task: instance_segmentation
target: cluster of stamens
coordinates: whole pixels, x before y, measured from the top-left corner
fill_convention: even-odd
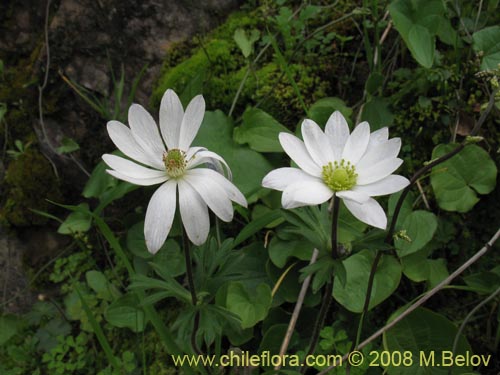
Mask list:
[[[349,190],[356,185],[357,177],[358,176],[355,172],[355,168],[349,161],[345,162],[343,158],[340,162],[336,161],[334,163],[330,162],[326,165],[322,167],[322,176],[323,180],[328,187],[335,192]]]
[[[177,149],[171,149],[164,153],[163,157],[163,161],[167,172],[170,177],[175,178],[182,176],[184,174],[187,164],[186,158],[186,154],[184,151]]]

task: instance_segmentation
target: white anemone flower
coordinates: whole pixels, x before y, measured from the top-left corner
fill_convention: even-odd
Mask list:
[[[128,117],[130,128],[117,121],[108,121],[107,128],[110,138],[121,152],[138,163],[110,154],[105,154],[102,158],[111,169],[106,172],[117,178],[138,185],[146,186],[158,184],[162,184],[151,197],[146,211],[144,231],[147,248],[153,254],[159,250],[165,241],[172,226],[176,210],[178,190],[180,216],[188,238],[196,245],[202,245],[206,240],[210,231],[208,207],[222,220],[228,222],[232,220],[234,211],[231,201],[246,207],[247,203],[242,193],[222,174],[224,166],[229,176],[231,171],[221,156],[202,147],[190,147],[201,125],[205,111],[205,103],[201,94],[192,99],[185,111],[177,95],[170,89],[165,92],[161,102],[159,118],[160,130],[151,115],[140,105],[134,104],[129,108]]]
[[[282,206],[287,209],[324,203],[335,195],[343,200],[344,204],[353,215],[362,222],[384,230],[387,225],[387,218],[384,211],[377,201],[371,197],[386,195],[399,191],[408,185],[409,181],[405,177],[391,174],[404,162],[397,157],[401,146],[400,138],[388,139],[388,131],[386,127],[371,133],[368,122],[361,122],[350,135],[348,124],[340,112],[336,111],[330,117],[323,132],[314,121],[307,119],[302,123],[302,134],[304,141],[288,133],[279,133],[279,140],[284,150],[300,168],[280,168],[272,171],[263,178],[262,186],[282,191]]]

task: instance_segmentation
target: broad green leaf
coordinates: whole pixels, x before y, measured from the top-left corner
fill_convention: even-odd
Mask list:
[[[112,325],[116,327],[122,328],[126,327],[135,332],[143,332],[145,325],[145,317],[144,312],[140,307],[140,301],[135,293],[131,293],[121,297],[112,303],[107,309],[104,314],[105,319]]]
[[[69,138],[63,138],[63,139],[60,146],[56,149],[58,153],[62,154],[69,153],[76,151],[80,148],[79,146],[73,139]]]
[[[361,120],[369,122],[371,131],[374,131],[386,126],[391,126],[393,121],[394,117],[393,113],[389,110],[388,105],[388,100],[384,98],[378,97],[373,97],[364,105]]]
[[[117,179],[107,173],[106,171],[109,167],[102,161],[97,164],[97,165],[92,172],[90,177],[87,182],[83,190],[82,195],[86,198],[98,198],[108,189],[117,185],[118,181]]]
[[[468,212],[479,200],[476,194],[488,194],[493,190],[496,184],[497,167],[486,151],[477,145],[468,145],[455,156],[443,163],[433,168],[431,178],[431,183],[439,206],[443,209],[449,211]],[[454,149],[456,145],[449,144],[447,145],[439,145],[433,150],[432,158],[435,159],[449,152]]]
[[[414,24],[410,29],[408,36],[408,46],[414,58],[424,67],[429,68],[432,66],[434,58],[435,44],[435,38],[430,33],[428,29],[418,24]]]
[[[245,111],[242,120],[242,125],[234,129],[234,133],[233,136],[236,143],[243,144],[248,143],[250,148],[259,152],[283,152],[278,136],[282,132],[289,132],[289,130],[282,125],[267,113],[257,108],[250,108]]]
[[[264,319],[267,315],[272,302],[271,290],[268,284],[262,283],[257,286],[254,292],[248,291],[241,282],[231,282],[228,286],[226,303],[228,310],[237,315],[241,320],[241,325],[243,329],[253,327],[258,322]]]
[[[233,126],[232,120],[219,110],[214,112],[206,112],[204,119],[197,136],[192,145],[199,145],[217,153],[225,159],[231,169],[233,177],[233,182],[242,192],[246,197],[250,204],[259,198],[269,192],[260,186],[263,178],[272,168],[271,164],[260,154],[255,151],[243,146],[238,145],[232,140]]]
[[[398,226],[400,230],[406,230],[406,234],[411,238],[411,242],[398,238],[395,241],[395,245],[398,255],[401,257],[411,254],[419,250],[427,244],[432,238],[437,228],[438,223],[435,214],[425,211],[419,210],[411,213],[405,218],[402,225]]]
[[[406,277],[415,282],[421,282],[425,281],[429,279],[430,269],[430,265],[427,258],[427,252],[424,248],[423,250],[416,252],[406,256],[402,257],[401,260],[403,267],[403,272]]]
[[[313,120],[317,123],[322,127],[324,126],[331,115],[336,111],[340,111],[349,123],[350,116],[352,115],[352,109],[346,105],[344,101],[336,97],[326,97],[328,98],[323,98],[315,102],[310,108],[308,114],[309,114],[309,118]]]
[[[86,232],[90,229],[91,225],[91,216],[85,212],[81,211],[75,211],[70,213],[64,222],[60,225],[58,229],[58,233],[63,234],[72,234],[80,232]],[[85,210],[89,210],[89,207],[87,203],[82,203],[77,206]]]
[[[333,290],[333,295],[336,300],[347,309],[358,314],[362,312],[365,299],[370,271],[376,253],[368,250],[364,250],[351,256],[343,261],[346,271],[346,281],[345,286],[341,284],[337,276],[335,278]],[[371,309],[385,300],[395,291],[399,284],[401,276],[401,265],[394,257],[384,254],[381,258],[374,278],[374,282],[369,307]]]
[[[255,29],[251,30],[248,36],[244,29],[239,28],[235,30],[233,38],[240,49],[244,57],[247,58],[252,54],[253,50],[254,43],[258,40],[260,36],[260,32]]]
[[[265,351],[269,351],[271,353],[279,353],[282,341],[287,332],[288,324],[282,323],[284,324],[276,324],[267,329],[260,343],[257,353],[261,353]],[[294,331],[290,340],[289,348],[293,349],[299,342],[299,338],[296,332]]]
[[[429,274],[428,285],[428,289],[431,289],[437,285],[449,275],[446,265],[446,260],[442,258],[438,259],[429,259],[428,262],[430,271]]]
[[[472,370],[471,366],[454,367],[445,366],[450,363],[448,358],[451,353],[457,330],[455,325],[443,316],[424,308],[418,308],[389,330],[384,333],[383,340],[384,349],[390,352],[402,352],[408,351],[412,353],[411,364],[407,366],[390,367],[386,368],[388,375],[425,375],[429,374],[446,375],[451,368],[451,373],[458,375]],[[461,334],[455,355],[461,355],[472,354],[472,350],[466,339]],[[400,314],[404,309],[400,309],[390,317],[390,321]],[[434,353],[434,363],[432,363],[432,353]],[[444,353],[444,362],[441,354]]]
[[[463,278],[465,282],[469,287],[474,288],[475,291],[480,294],[491,294],[497,289],[500,284],[500,272],[494,272],[494,270],[489,271],[484,271],[466,276]]]
[[[496,25],[496,26],[487,27],[474,33],[472,37],[473,41],[473,48],[477,53],[481,52],[482,54],[481,70],[493,70],[498,69],[498,64],[500,64],[500,26]]]
[[[13,315],[4,315],[0,317],[0,346],[4,344],[12,337],[18,332],[18,330],[20,319]]]
[[[108,281],[103,273],[95,270],[91,270],[86,273],[86,280],[88,285],[92,289],[97,293],[97,297],[110,301],[111,301],[120,296],[120,293],[114,285],[108,282]]]
[[[274,237],[269,244],[269,257],[274,264],[279,268],[283,268],[290,257],[294,257],[303,260],[310,260],[313,248],[310,242],[305,240],[285,241],[280,240],[276,237]]]

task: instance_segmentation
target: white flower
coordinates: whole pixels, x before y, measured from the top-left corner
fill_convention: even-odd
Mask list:
[[[388,139],[388,128],[383,128],[371,133],[368,122],[362,122],[349,135],[349,128],[346,121],[340,112],[336,111],[330,117],[323,132],[314,121],[307,119],[302,123],[302,134],[304,141],[288,133],[280,133],[279,140],[284,150],[300,168],[280,168],[272,171],[264,177],[262,184],[265,187],[283,191],[282,200],[283,207],[288,209],[304,206],[324,203],[334,195],[342,199],[352,214],[361,221],[378,228],[386,229],[387,219],[382,207],[371,197],[390,194],[399,191],[409,184],[408,180],[401,176],[391,174],[404,162],[397,157],[401,146],[400,138]]]
[[[130,108],[128,114],[129,127],[117,121],[108,121],[107,128],[110,137],[119,150],[127,156],[144,165],[138,164],[124,158],[109,154],[103,155],[103,159],[111,169],[106,172],[117,178],[138,185],[144,186],[162,184],[152,196],[147,208],[144,230],[147,248],[153,254],[159,250],[166,239],[172,225],[176,209],[176,198],[178,189],[180,213],[183,224],[189,238],[195,245],[200,245],[206,241],[209,230],[209,216],[207,206],[223,221],[231,221],[233,217],[232,201],[246,207],[247,203],[242,193],[227,179],[221,173],[223,164],[230,175],[229,168],[222,157],[201,147],[190,147],[198,131],[204,117],[205,103],[201,95],[194,97],[185,110],[175,92],[169,89],[165,93],[161,101],[159,118],[161,135],[153,118],[141,105],[133,104]],[[202,168],[203,164],[210,168]]]

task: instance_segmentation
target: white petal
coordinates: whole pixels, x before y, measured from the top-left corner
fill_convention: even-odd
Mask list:
[[[128,176],[114,170],[107,170],[105,171],[114,177],[119,179],[136,185],[145,186],[149,186],[158,184],[164,182],[168,180],[168,176],[165,175],[160,177],[144,178],[136,178]]]
[[[370,196],[379,196],[391,194],[399,191],[406,187],[409,183],[408,179],[402,176],[396,175],[389,175],[381,180],[367,185],[359,185],[354,187],[353,190],[359,192],[364,193]]]
[[[357,125],[347,140],[342,154],[342,158],[350,162],[355,165],[361,158],[365,152],[367,148],[370,137],[370,130],[368,122],[363,122]]]
[[[116,171],[122,174],[130,177],[142,179],[147,178],[156,178],[165,176],[167,172],[154,169],[147,168],[139,165],[131,161],[115,155],[108,154],[104,154],[102,158],[106,164]]]
[[[163,95],[160,106],[159,119],[161,132],[168,149],[174,149],[179,147],[179,143],[180,129],[184,113],[183,107],[177,94],[173,90],[169,89]]]
[[[388,140],[389,133],[388,131],[388,127],[384,127],[375,131],[370,134],[370,143],[376,144],[381,143],[382,143]]]
[[[307,119],[303,121],[301,129],[304,142],[308,152],[316,163],[321,166],[326,165],[330,162],[332,162],[335,160],[331,145],[329,141],[327,136],[323,133],[321,129],[314,121]]]
[[[341,191],[336,193],[336,194],[339,198],[351,200],[355,201],[359,203],[364,203],[368,201],[370,197],[370,196],[363,192],[356,191],[350,190],[346,190],[348,191]]]
[[[375,164],[385,159],[396,158],[399,153],[401,146],[401,138],[394,138],[380,143],[373,144],[369,144],[367,150],[361,159],[356,165],[356,168],[363,169],[370,166]]]
[[[387,225],[387,218],[384,211],[377,201],[371,198],[365,203],[359,203],[352,200],[345,199],[343,201],[346,206],[351,213],[359,220],[367,224],[381,229],[385,229]]]
[[[327,122],[325,128],[325,133],[329,138],[331,146],[332,147],[335,160],[339,161],[342,157],[342,153],[346,142],[349,136],[349,128],[347,123],[341,112],[335,111],[330,117]]]
[[[125,125],[115,120],[107,122],[107,130],[111,139],[118,149],[127,156],[143,164],[158,168],[162,168],[162,163],[158,164],[155,158],[150,157],[136,141],[132,134],[131,130]]]
[[[377,163],[364,168],[356,168],[356,172],[358,176],[356,185],[366,185],[380,180],[386,177],[391,174],[402,164],[403,160],[398,158],[392,158],[388,159],[385,159]]]
[[[206,204],[198,193],[185,181],[179,179],[178,183],[179,189],[179,203],[181,218],[188,237],[192,243],[199,246],[205,242],[208,236],[209,230],[209,218],[208,209]]]
[[[288,168],[280,168],[272,171],[267,174],[264,178],[262,182],[262,186],[264,187],[281,191],[285,190],[289,185],[302,181],[316,180],[320,182],[322,181],[318,178],[310,175],[300,169],[287,167]]]
[[[205,102],[203,96],[199,95],[194,98],[190,102],[187,107],[183,118],[180,130],[179,143],[179,149],[187,151],[192,142],[197,134],[204,117],[205,111]]]
[[[228,222],[232,220],[233,216],[233,209],[231,201],[227,195],[225,189],[212,180],[200,174],[193,174],[188,172],[183,179],[197,192],[212,211],[223,221]]]
[[[134,104],[129,108],[128,115],[128,119],[132,134],[134,138],[137,142],[144,150],[149,155],[156,161],[158,161],[161,165],[163,155],[166,151],[164,146],[156,123],[152,117],[141,105]]]
[[[212,180],[224,189],[228,198],[232,201],[237,203],[244,207],[247,207],[247,202],[244,196],[237,187],[222,175],[219,173],[213,170],[205,168],[198,168],[194,169],[191,169],[186,172],[187,175],[192,176],[194,175],[202,177],[206,180]]]
[[[194,157],[187,157],[188,161],[187,165],[187,169],[191,169],[199,165],[206,164],[210,167],[214,169],[221,174],[225,174],[229,179],[232,179],[232,174],[230,169],[228,165],[222,157],[215,153],[207,150],[202,150],[193,155]],[[189,156],[189,150],[187,154]],[[224,166],[224,170],[222,166]]]
[[[284,150],[295,163],[303,170],[313,176],[320,177],[322,172],[321,167],[316,164],[311,157],[308,152],[304,144],[300,139],[295,136],[288,133],[283,132],[279,134],[279,140]]]
[[[149,251],[154,254],[160,249],[165,241],[172,226],[176,208],[176,180],[169,180],[157,189],[151,198],[148,205],[145,218],[144,233],[147,247]]]
[[[307,205],[317,205],[325,202],[333,196],[333,192],[323,183],[317,180],[301,181],[287,187],[284,191],[282,197],[282,206],[286,209],[290,209]]]

